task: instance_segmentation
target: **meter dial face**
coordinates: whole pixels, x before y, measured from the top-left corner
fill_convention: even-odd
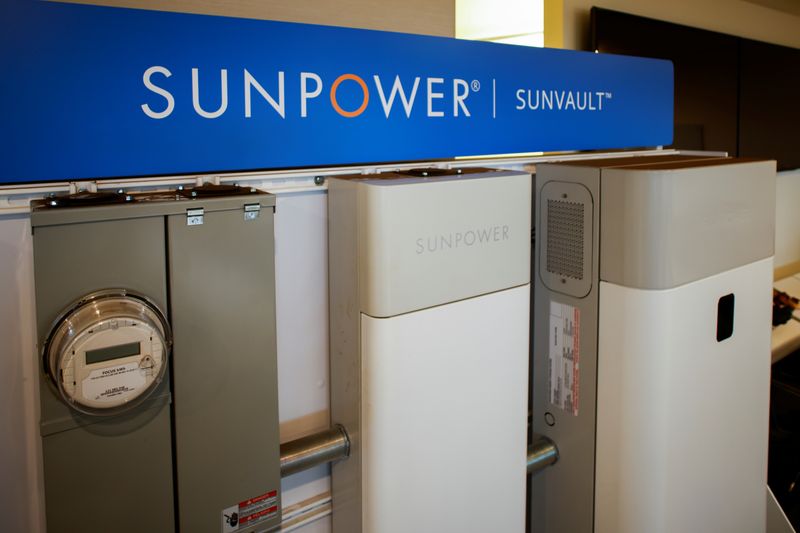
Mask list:
[[[165,317],[155,305],[144,297],[123,289],[103,290],[88,295],[66,310],[53,327],[45,345],[44,354],[45,369],[67,405],[83,413],[100,416],[117,414],[134,408],[152,393],[164,377],[171,341],[171,332]]]

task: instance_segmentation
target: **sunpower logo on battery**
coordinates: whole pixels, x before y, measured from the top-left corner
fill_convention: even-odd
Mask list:
[[[286,93],[286,73],[279,70],[268,91],[247,69],[243,69],[243,86],[244,102],[243,109],[239,110],[245,118],[252,118],[254,100],[260,99],[284,120],[290,112],[305,118],[310,116],[317,99],[327,93],[329,104],[335,112],[343,117],[352,119],[362,115],[371,103],[376,101],[375,94],[387,119],[394,113],[404,113],[407,119],[416,107],[422,107],[427,117],[471,117],[467,101],[473,89],[479,91],[480,83],[457,78],[417,77],[404,84],[398,75],[388,82],[377,75],[367,79],[352,73],[346,73],[339,76],[328,86],[319,74],[312,72],[299,72],[299,93],[290,100]],[[168,118],[174,111],[176,103],[176,94],[169,90],[167,80],[174,74],[165,66],[152,66],[144,71],[142,80],[145,88],[163,99],[162,105],[141,104],[141,109],[148,118],[159,120]],[[216,119],[228,112],[228,69],[220,69],[219,90],[220,97],[218,108],[210,110],[201,105],[200,71],[196,68],[191,68],[191,93],[193,109],[197,115],[206,119]],[[346,108],[341,102],[339,88],[349,83],[360,95],[358,105]],[[446,96],[450,96],[451,105],[447,105]]]

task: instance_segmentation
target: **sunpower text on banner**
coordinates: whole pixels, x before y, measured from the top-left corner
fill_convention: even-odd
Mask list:
[[[0,84],[0,96],[7,104],[0,136],[0,184],[236,171],[423,160],[522,152],[646,147],[671,144],[673,116],[673,68],[667,61],[334,27],[29,0],[7,0],[0,5],[0,41],[5,83]]]
[[[319,74],[312,72],[299,72],[300,92],[294,100],[296,112],[304,118],[309,116],[309,108],[319,104],[309,102],[319,98],[325,88],[331,108],[343,117],[352,118],[362,115],[370,103],[371,91],[375,91],[387,119],[391,115],[396,99],[408,119],[417,101],[421,78],[416,76],[408,87],[404,87],[398,74],[385,90],[384,83],[379,75],[372,75],[370,82],[374,84],[371,90],[364,78],[352,73],[346,73],[338,76],[327,89]],[[429,77],[424,82],[425,114],[429,117],[442,117],[451,111],[443,104],[447,95],[452,101],[452,116],[471,116],[466,101],[470,93],[470,85],[466,80],[455,78],[451,80]],[[264,101],[282,118],[286,118],[287,109],[284,71],[279,71],[273,81],[276,87],[271,94],[247,69],[243,69],[242,80],[244,95],[243,115],[247,118],[252,118],[254,93]],[[153,66],[144,71],[143,83],[146,88],[164,99],[162,111],[154,111],[147,102],[141,105],[143,112],[152,119],[164,119],[171,115],[175,107],[175,95],[166,88],[166,84],[156,85],[153,75],[160,75],[167,79],[174,74],[165,66]],[[194,111],[202,118],[216,119],[228,110],[228,69],[219,70],[219,82],[215,89],[219,95],[219,106],[213,111],[205,110],[200,103],[200,70],[194,67],[191,71],[191,98]],[[351,110],[344,110],[338,98],[340,85],[348,81],[355,84],[359,92],[358,107]],[[480,89],[479,81],[473,81],[472,86],[476,91]]]
[[[481,88],[480,80],[451,79],[429,77],[424,79],[423,91],[419,91],[422,78],[417,75],[405,87],[398,74],[387,85],[378,74],[368,77],[370,84],[357,74],[347,73],[339,75],[327,89],[319,74],[312,72],[299,72],[300,90],[294,102],[294,109],[304,118],[309,116],[310,101],[318,99],[325,89],[331,106],[341,117],[352,118],[362,115],[370,102],[371,94],[376,94],[385,115],[389,119],[397,100],[399,112],[410,118],[420,92],[424,92],[420,106],[427,117],[442,117],[449,113],[453,117],[472,116],[466,103],[471,92],[479,92]],[[517,101],[516,110],[545,110],[602,111],[604,101],[612,98],[612,94],[604,91],[591,91],[519,89],[515,92]],[[286,73],[280,70],[274,80],[272,94],[247,69],[243,69],[241,78],[244,95],[243,117],[251,119],[254,96],[261,99],[282,118],[286,118],[287,109],[285,85]],[[163,108],[157,112],[147,102],[140,106],[149,118],[164,119],[171,115],[175,107],[175,96],[167,87],[166,83],[156,84],[154,76],[170,77],[174,74],[165,66],[151,66],[143,73],[143,83],[146,88],[164,99]],[[219,91],[219,106],[213,110],[204,109],[200,103],[200,70],[194,67],[191,71],[191,97],[193,109],[201,117],[214,120],[228,111],[229,74],[227,69],[219,70],[219,86],[210,88],[210,92]],[[338,97],[338,90],[341,84],[348,81],[357,85],[359,92],[358,106],[351,110],[343,109]],[[494,79],[491,98],[496,99]]]

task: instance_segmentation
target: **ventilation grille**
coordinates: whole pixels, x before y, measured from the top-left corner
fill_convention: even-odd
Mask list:
[[[584,204],[575,202],[547,200],[547,259],[546,264],[547,271],[559,276],[582,280],[584,275],[583,269],[584,263]]]

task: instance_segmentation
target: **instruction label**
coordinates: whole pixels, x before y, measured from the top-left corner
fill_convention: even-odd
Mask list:
[[[146,385],[146,378],[137,361],[124,364],[108,367],[91,371],[87,377],[82,381],[82,393],[84,398],[97,402],[108,403],[117,403],[129,396],[135,395],[140,389]]]
[[[578,415],[579,404],[580,318],[580,310],[573,306],[552,301],[550,305],[549,326],[549,380],[550,402],[574,416]]]
[[[222,533],[229,533],[238,531],[251,526],[258,521],[268,519],[278,514],[278,494],[277,489],[241,502],[238,504],[222,510]]]

